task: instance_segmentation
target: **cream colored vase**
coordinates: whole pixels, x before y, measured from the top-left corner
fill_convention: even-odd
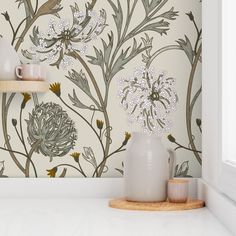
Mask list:
[[[163,145],[160,138],[154,135],[145,134],[136,132],[134,132],[131,137],[131,140],[127,150],[126,155],[124,166],[125,190],[125,195],[126,199],[130,201],[153,202],[165,201],[167,197],[167,181],[173,177],[173,168],[175,164],[175,151],[171,149],[166,149]]]
[[[0,80],[15,80],[16,78],[15,70],[16,66],[20,65],[20,60],[17,53],[11,45],[10,42],[9,42],[2,37],[0,37]]]

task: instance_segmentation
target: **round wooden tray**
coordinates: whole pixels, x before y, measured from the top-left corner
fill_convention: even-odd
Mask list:
[[[149,203],[141,202],[136,202],[128,201],[122,198],[118,199],[114,199],[109,201],[109,206],[113,208],[129,210],[135,210],[154,211],[175,211],[188,210],[200,208],[204,207],[205,205],[204,201],[200,200],[189,200],[185,203],[171,203],[167,201],[165,202],[153,202]]]

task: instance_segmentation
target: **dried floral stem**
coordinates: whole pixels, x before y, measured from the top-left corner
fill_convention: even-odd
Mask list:
[[[188,85],[186,101],[186,121],[188,137],[190,142],[191,149],[193,149],[193,152],[199,164],[202,164],[202,160],[199,154],[196,150],[196,147],[193,139],[192,132],[192,124],[191,99],[192,90],[193,82],[194,77],[198,63],[199,60],[201,55],[202,49],[202,45],[201,43],[198,49],[195,57],[193,62],[192,67],[190,74]]]

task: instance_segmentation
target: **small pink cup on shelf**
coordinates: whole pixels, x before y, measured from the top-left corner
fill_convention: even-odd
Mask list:
[[[46,79],[46,69],[42,66],[38,64],[22,64],[24,65],[17,66],[16,69],[16,74],[19,79],[27,81],[41,81]]]
[[[188,180],[182,179],[170,179],[168,182],[168,199],[170,202],[177,203],[183,203],[187,202],[188,198]]]

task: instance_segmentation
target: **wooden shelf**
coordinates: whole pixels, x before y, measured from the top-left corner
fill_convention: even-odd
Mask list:
[[[4,93],[11,92],[36,92],[41,93],[50,91],[49,90],[49,83],[44,81],[20,81],[16,80],[8,81],[2,81],[4,80],[0,81],[0,92]]]
[[[109,201],[109,206],[113,208],[128,210],[134,210],[153,211],[178,211],[196,209],[204,207],[205,203],[201,200],[189,200],[185,203],[172,203],[167,201],[163,202],[153,202],[149,203],[141,202],[134,202],[128,201],[123,198],[119,199],[114,199]]]

